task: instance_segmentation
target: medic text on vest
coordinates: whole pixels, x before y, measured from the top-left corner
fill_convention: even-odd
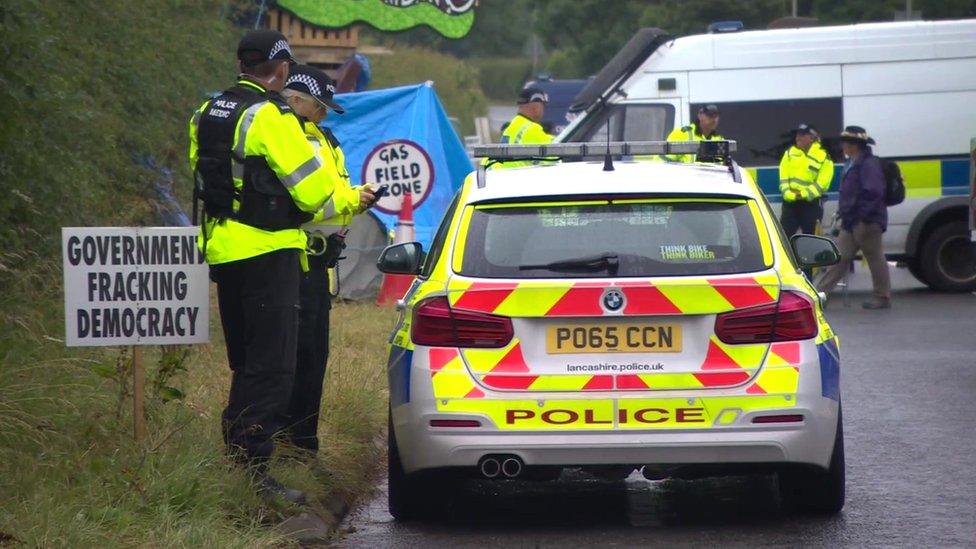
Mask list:
[[[223,99],[218,99],[213,101],[206,115],[221,118],[228,118],[233,111],[237,106],[238,103],[234,101],[230,101]]]
[[[423,194],[423,187],[419,177],[422,172],[421,162],[423,158],[411,158],[410,151],[402,144],[397,147],[390,147],[379,152],[379,158],[386,166],[380,165],[374,169],[375,182],[379,184],[390,183],[390,195],[395,196],[401,196],[407,189],[416,196]]]

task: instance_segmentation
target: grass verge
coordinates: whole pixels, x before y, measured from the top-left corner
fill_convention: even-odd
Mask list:
[[[186,158],[187,120],[207,95],[234,82],[234,49],[244,29],[234,25],[254,3],[242,0],[160,2],[152,0],[81,0],[70,2],[5,0],[0,8],[0,36],[5,62],[0,65],[0,187],[0,319],[0,545],[104,547],[123,546],[270,546],[286,542],[271,526],[296,510],[267,504],[255,496],[240,472],[229,466],[222,455],[218,422],[229,380],[218,318],[214,314],[211,345],[191,348],[146,348],[148,439],[140,445],[131,441],[130,356],[116,348],[68,349],[64,348],[59,231],[60,226],[155,225],[153,188],[171,174],[177,196],[187,204],[192,182]],[[367,486],[363,473],[373,465],[375,435],[383,429],[386,411],[383,344],[393,313],[367,305],[339,305],[334,312],[333,347],[322,428],[325,449],[318,462],[307,465],[281,460],[273,464],[275,474],[308,491],[323,507],[336,496],[348,497]]]
[[[128,354],[116,349],[65,349],[60,339],[63,330],[58,292],[49,290],[22,306],[22,298],[0,297],[0,359],[4,370],[0,380],[0,503],[0,539],[32,546],[188,546],[247,547],[289,544],[272,526],[298,509],[266,502],[254,495],[240,471],[230,466],[222,454],[219,421],[229,381],[218,317],[214,315],[210,345],[195,346],[175,370],[171,364],[183,355],[181,349],[146,348],[147,389],[169,363],[164,386],[178,388],[184,397],[173,400],[170,392],[147,391],[148,438],[142,445],[132,442]],[[386,419],[385,347],[383,337],[392,323],[394,312],[367,304],[339,303],[332,311],[332,346],[320,429],[324,448],[311,465],[287,459],[287,450],[272,464],[272,471],[284,481],[307,491],[314,507],[325,513],[335,499],[350,501],[369,487],[368,475],[383,452],[376,442]],[[17,283],[15,294],[59,275],[53,266]]]

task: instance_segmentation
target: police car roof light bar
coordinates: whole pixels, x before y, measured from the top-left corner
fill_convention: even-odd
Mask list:
[[[476,158],[486,158],[499,161],[561,158],[574,157],[592,157],[601,158],[608,154],[615,156],[661,155],[676,155],[695,154],[699,156],[698,161],[714,161],[736,151],[736,142],[731,140],[717,140],[713,141],[646,141],[595,143],[562,143],[527,145],[515,145],[497,144],[476,146],[472,149]]]
[[[488,159],[487,165],[518,160],[536,160],[540,161],[562,159],[606,158],[612,156],[630,157],[648,155],[683,155],[694,154],[698,163],[720,163],[729,167],[733,179],[737,178],[731,154],[737,150],[737,143],[733,140],[714,140],[712,141],[650,141],[587,143],[564,143],[521,145],[496,144],[475,146],[473,150],[473,157]],[[486,164],[479,161],[476,174],[478,189],[485,186]]]

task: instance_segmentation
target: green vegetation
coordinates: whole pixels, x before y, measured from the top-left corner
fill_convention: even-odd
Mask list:
[[[539,65],[556,78],[585,77],[596,73],[640,27],[659,27],[675,36],[703,33],[709,23],[725,20],[742,20],[747,29],[763,29],[772,21],[791,14],[792,2],[787,0],[482,0],[476,9],[473,27],[467,36],[458,40],[447,39],[428,29],[419,28],[390,35],[370,34],[374,39],[387,45],[421,45],[468,60],[480,68],[480,60],[502,57],[532,61],[532,41],[539,40],[543,54]],[[817,18],[821,24],[838,24],[873,21],[892,21],[895,10],[905,10],[905,0],[798,0],[798,16]],[[976,17],[976,0],[913,0],[911,7],[926,19]],[[481,86],[492,99],[512,99],[495,95],[495,74],[489,69],[481,72]]]
[[[371,61],[373,73],[372,87],[379,88],[420,83],[427,81],[433,81],[439,97],[449,115],[458,119],[462,134],[473,133],[473,117],[482,116],[486,108],[486,99],[478,84],[478,73],[472,67],[452,56],[427,49],[412,47],[399,47],[390,55],[374,56]]]
[[[791,14],[792,1],[786,0],[616,0],[612,3],[601,0],[540,0],[535,7],[536,32],[551,55],[548,69],[559,78],[581,77],[596,73],[640,27],[659,27],[675,36],[703,33],[709,23],[724,20],[742,20],[747,29],[763,29],[772,21]],[[904,10],[905,0],[799,0],[798,15],[817,18],[821,24],[837,24],[872,21],[892,21],[895,10]],[[976,16],[976,0],[913,0],[913,10],[920,10],[925,19],[939,19]]]
[[[213,319],[210,345],[195,347],[168,382],[186,395],[181,399],[167,401],[168,394],[151,390],[163,363],[184,356],[181,348],[146,348],[148,438],[142,445],[131,441],[131,363],[127,352],[116,349],[65,350],[57,340],[62,334],[60,303],[23,286],[15,289],[38,300],[31,313],[14,318],[3,312],[4,335],[0,340],[4,376],[0,377],[0,520],[0,539],[8,535],[30,546],[102,547],[123,545],[245,547],[280,545],[287,542],[271,527],[297,510],[257,498],[242,474],[222,456],[219,420],[229,381],[218,318]],[[292,459],[286,447],[271,468],[279,478],[308,492],[314,508],[325,514],[335,499],[347,501],[366,490],[384,449],[376,441],[386,419],[384,350],[373,335],[389,329],[393,312],[370,305],[338,304],[333,311],[333,353],[330,360],[320,433],[324,446],[318,459],[310,464]],[[53,270],[41,276],[58,276]]]
[[[479,84],[485,95],[493,100],[505,103],[512,103],[525,82],[533,78],[531,60],[518,57],[485,57],[468,59],[467,62],[478,71],[479,79]]]
[[[0,198],[0,237],[5,251],[29,249],[51,255],[59,248],[59,226],[102,224],[110,219],[119,224],[149,220],[152,182],[159,175],[140,166],[138,159],[150,154],[158,165],[175,169],[178,181],[189,181],[186,156],[186,125],[190,114],[208,92],[220,88],[234,77],[233,55],[239,31],[218,16],[221,2],[166,2],[113,0],[54,3],[41,0],[12,0],[0,8],[0,41],[3,45],[4,62],[0,71],[0,115],[5,127],[0,134],[0,172],[6,191]],[[12,271],[30,266],[25,257],[7,257],[1,262]],[[178,189],[188,196],[187,186]]]
[[[235,4],[221,1],[81,0],[74,2],[7,0],[0,9],[0,116],[4,129],[0,137],[0,319],[0,544],[21,542],[26,546],[200,546],[253,547],[286,543],[271,526],[296,510],[259,500],[242,475],[223,458],[218,424],[229,377],[215,305],[209,345],[184,348],[146,348],[148,439],[140,445],[131,440],[130,356],[116,348],[65,349],[63,340],[60,246],[60,226],[152,224],[153,183],[163,174],[147,162],[172,169],[178,195],[188,204],[190,178],[186,164],[186,123],[206,94],[227,85],[235,77],[234,50],[241,31],[232,25]],[[374,443],[386,420],[383,344],[374,335],[388,330],[393,313],[367,305],[340,305],[333,311],[335,352],[330,361],[322,428],[325,447],[319,460],[308,465],[288,459],[287,451],[272,467],[277,476],[308,491],[316,503],[362,492],[382,448]]]

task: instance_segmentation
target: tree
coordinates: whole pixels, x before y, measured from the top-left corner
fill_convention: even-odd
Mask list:
[[[547,50],[554,52],[549,68],[557,77],[585,76],[597,72],[634,33],[647,2],[638,0],[617,0],[610,2],[602,0],[541,0],[536,3],[536,30]]]
[[[765,29],[772,21],[792,14],[792,2],[788,0],[654,0],[650,1],[628,0],[539,0],[536,4],[536,30],[546,49],[550,51],[549,70],[558,77],[583,76],[597,72],[640,27],[659,27],[673,36],[703,33],[709,23],[725,20],[743,21],[745,29]],[[906,0],[798,0],[798,15],[816,18],[821,25],[893,20],[895,11],[905,9]],[[912,0],[912,9],[922,12],[922,17],[927,20],[972,17],[976,16],[976,0]]]
[[[742,21],[746,29],[763,29],[773,20],[791,14],[790,2],[782,0],[728,0],[720,2],[704,0],[663,0],[646,7],[639,21],[639,27],[658,27],[675,36],[704,33],[710,23],[729,20]]]
[[[895,10],[904,10],[906,6],[905,0],[813,0],[811,14],[825,24],[848,23],[878,21],[892,21]],[[920,11],[923,18],[928,20],[970,17],[976,16],[976,0],[912,0],[912,11]]]

